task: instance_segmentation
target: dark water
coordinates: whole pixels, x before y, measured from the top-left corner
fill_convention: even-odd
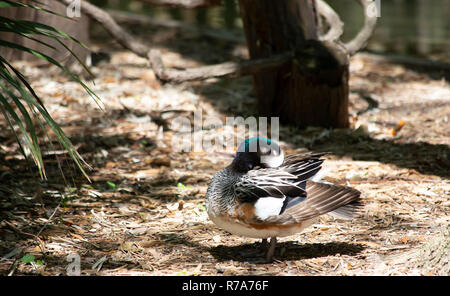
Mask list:
[[[450,61],[450,0],[381,0],[381,15],[378,19],[377,28],[368,45],[368,50],[429,58],[444,61]],[[172,19],[179,20],[187,23],[226,28],[230,30],[241,31],[242,25],[236,0],[224,0],[222,6],[210,8],[190,10],[156,7],[138,1],[122,0],[98,0],[93,2],[105,7],[131,11],[148,15],[155,18]],[[363,22],[363,10],[355,0],[326,0],[338,13],[345,24],[345,30],[342,39],[347,41],[356,35]]]
[[[446,61],[450,61],[450,0],[381,0],[381,13],[377,23],[377,28],[368,45],[369,50],[425,57]],[[326,0],[338,13],[346,24],[343,39],[347,40],[356,34],[363,23],[362,9],[357,5],[355,0]]]

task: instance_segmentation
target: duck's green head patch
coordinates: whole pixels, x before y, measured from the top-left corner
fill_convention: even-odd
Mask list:
[[[241,144],[238,149],[238,152],[258,152],[260,147],[264,146],[268,146],[272,145],[272,141],[268,138],[262,137],[257,136],[257,137],[248,138],[242,143]]]
[[[284,159],[284,154],[280,147],[276,142],[264,137],[258,137],[260,136],[246,139],[239,146],[236,154],[235,163],[238,168],[239,166],[239,171],[243,171],[257,166],[264,167],[277,167],[281,165]]]

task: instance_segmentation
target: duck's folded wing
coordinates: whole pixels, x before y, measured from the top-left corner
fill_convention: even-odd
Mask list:
[[[327,213],[340,218],[348,219],[352,217],[362,205],[361,203],[360,192],[352,188],[348,187],[310,181],[306,181],[306,197],[300,202],[293,206],[286,209],[281,215],[268,217],[264,222],[266,223],[287,224],[293,224],[308,220]]]
[[[296,184],[297,177],[291,173],[278,169],[267,168],[265,169],[252,170],[241,177],[239,181],[234,184],[233,188],[235,197],[243,202],[254,202],[261,198],[269,197],[276,198],[284,198],[287,196],[298,196],[306,194],[304,190]]]
[[[314,163],[320,161],[320,165],[323,161],[324,160],[320,158],[328,153],[324,152],[318,153],[313,153],[307,152],[309,153],[293,154],[289,155],[285,157],[283,162],[282,167],[289,168],[303,168],[304,166],[305,165]]]
[[[297,178],[295,181],[296,185],[300,187],[305,190],[306,185],[306,181],[308,180],[318,173],[324,160],[320,158],[327,153],[304,153],[302,154],[295,154],[285,157],[284,161],[280,168],[281,169],[290,173],[296,176]]]
[[[249,171],[246,175],[242,176],[241,180],[235,184],[234,189],[235,195],[243,201],[250,201],[265,197],[285,198],[286,197],[300,197],[305,196],[306,190],[306,181],[315,175],[321,168],[323,160],[319,158],[326,153],[306,153],[302,154],[289,155],[285,158],[283,164],[278,168],[266,168]]]

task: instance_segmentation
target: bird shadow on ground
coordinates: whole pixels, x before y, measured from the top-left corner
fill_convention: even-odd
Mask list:
[[[309,259],[313,258],[330,256],[340,254],[354,256],[361,252],[365,248],[364,246],[341,242],[315,243],[299,244],[295,242],[281,242],[283,243],[278,243],[275,252],[274,259],[280,261]],[[242,262],[263,263],[268,263],[265,259],[265,250],[260,242],[255,242],[255,243],[236,246],[226,246],[222,245],[209,248],[208,249],[212,256],[219,261],[233,260]]]

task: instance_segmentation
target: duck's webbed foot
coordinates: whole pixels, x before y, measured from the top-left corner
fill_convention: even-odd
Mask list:
[[[265,237],[263,240],[262,238],[261,247],[264,251],[267,251],[268,247],[269,247],[268,242],[268,241]]]

